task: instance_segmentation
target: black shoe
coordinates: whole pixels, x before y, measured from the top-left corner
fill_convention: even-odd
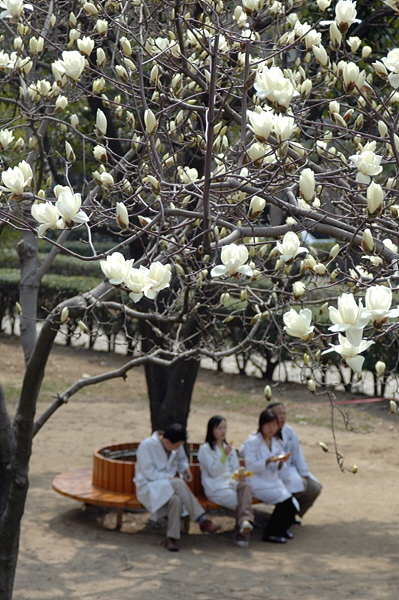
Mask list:
[[[167,550],[172,552],[176,552],[179,551],[179,547],[177,544],[175,539],[173,538],[167,537],[164,545]]]
[[[287,540],[285,537],[278,535],[272,536],[274,535],[266,535],[262,537],[262,541],[279,544],[283,544],[287,542]]]

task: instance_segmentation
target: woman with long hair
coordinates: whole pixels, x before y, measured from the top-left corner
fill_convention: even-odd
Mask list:
[[[297,503],[285,486],[279,475],[279,470],[284,468],[285,464],[291,455],[291,453],[286,454],[280,440],[275,436],[279,428],[275,414],[269,408],[260,413],[258,431],[250,436],[243,445],[240,452],[244,455],[246,468],[253,472],[250,484],[252,495],[266,504],[274,504],[275,508],[265,529],[262,540],[274,543],[284,543],[293,536],[289,529],[294,522],[297,511]]]
[[[243,475],[239,473],[240,465],[236,450],[226,440],[227,424],[226,419],[220,416],[213,416],[208,423],[205,443],[200,448],[198,455],[201,471],[201,478],[206,497],[211,501],[228,509],[236,511],[236,526],[234,538],[234,543],[240,547],[246,548],[249,544],[249,537],[253,527],[254,517],[252,507],[252,497],[251,490]]]

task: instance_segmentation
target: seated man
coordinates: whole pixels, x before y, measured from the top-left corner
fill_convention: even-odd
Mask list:
[[[292,456],[286,464],[284,469],[279,472],[279,475],[286,487],[298,501],[301,508],[298,513],[301,518],[312,505],[322,490],[322,486],[316,478],[310,473],[297,436],[293,428],[286,424],[286,412],[282,403],[272,403],[268,407],[275,415],[280,429],[276,435],[282,440],[285,452],[291,452]]]
[[[157,431],[140,443],[137,452],[136,474],[135,479],[137,499],[151,514],[155,521],[166,514],[168,518],[168,524],[165,548],[170,551],[176,551],[180,550],[175,540],[180,538],[182,506],[186,509],[191,519],[198,521],[201,531],[213,533],[222,527],[214,523],[205,517],[204,510],[187,485],[177,474],[183,475],[186,481],[191,481],[192,477],[183,445],[187,438],[186,429],[180,424],[169,425],[162,433]]]

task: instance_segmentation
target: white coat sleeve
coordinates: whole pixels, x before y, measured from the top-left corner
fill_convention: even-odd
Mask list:
[[[201,471],[210,477],[217,477],[225,472],[225,464],[222,464],[220,460],[219,452],[215,451],[210,448],[209,444],[203,444],[200,448],[198,454],[198,460],[200,464]]]
[[[293,442],[292,446],[293,458],[293,462],[299,473],[303,477],[309,477],[310,475],[309,469],[306,462],[299,440],[295,432],[293,430]]]
[[[150,451],[146,446],[141,444],[137,451],[137,467],[143,477],[148,481],[155,481],[161,479],[167,478],[165,474],[158,469]]]
[[[256,442],[254,443],[251,439],[246,441],[244,447],[244,453],[245,465],[248,470],[254,473],[259,473],[263,472],[266,468],[266,459],[263,457],[259,457],[256,446]]]
[[[177,471],[180,475],[184,473],[189,467],[189,464],[187,456],[183,446],[182,446],[178,449],[177,456],[178,461],[177,466]]]

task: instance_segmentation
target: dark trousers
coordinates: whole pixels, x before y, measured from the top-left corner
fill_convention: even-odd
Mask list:
[[[276,504],[274,510],[264,531],[264,536],[284,536],[284,534],[294,522],[297,510],[291,498],[289,498],[283,502]]]

